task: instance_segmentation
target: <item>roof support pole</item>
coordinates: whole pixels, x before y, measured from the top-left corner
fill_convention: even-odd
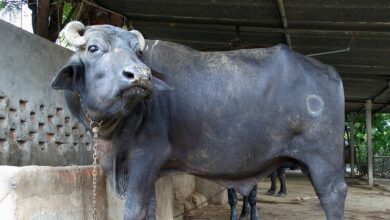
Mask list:
[[[377,98],[389,90],[390,90],[390,80],[388,80],[387,83],[388,83],[387,87],[380,91],[373,99],[374,103],[376,98]],[[374,113],[378,112],[387,107],[387,105],[390,105],[390,100],[389,102],[381,106],[381,107],[374,111]]]
[[[350,144],[349,142],[350,148],[350,161],[351,173],[351,177],[354,177],[355,175],[354,169],[355,165],[355,137],[354,139],[355,131],[355,127],[354,129],[355,121],[355,113],[350,113],[350,118],[349,116],[350,122]]]
[[[368,177],[368,181],[369,187],[373,187],[373,155],[372,136],[372,100],[367,100],[366,105],[366,122],[367,142],[367,153]]]
[[[278,5],[280,14],[281,16],[282,21],[282,25],[284,32],[284,33],[286,40],[287,43],[290,48],[291,49],[292,49],[292,45],[290,35],[288,28],[287,17],[286,19],[284,4],[283,5],[283,0],[277,0]]]

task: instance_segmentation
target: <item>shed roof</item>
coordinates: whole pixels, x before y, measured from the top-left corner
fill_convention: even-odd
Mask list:
[[[370,98],[373,102],[373,112],[390,112],[390,0],[376,0],[372,1],[362,0],[304,0],[284,1],[282,6],[280,0],[146,0],[95,0],[98,4],[102,6],[125,16],[132,21],[132,25],[150,39],[158,39],[176,42],[201,50],[230,50],[232,40],[239,37],[241,46],[246,48],[261,47],[269,47],[279,43],[287,43],[286,32],[290,36],[292,49],[306,55],[340,50],[344,52],[317,55],[316,58],[327,64],[334,66],[339,72],[343,80],[346,99],[346,111],[351,112],[364,110],[364,103]],[[284,8],[286,22],[283,26],[283,21],[280,8]]]

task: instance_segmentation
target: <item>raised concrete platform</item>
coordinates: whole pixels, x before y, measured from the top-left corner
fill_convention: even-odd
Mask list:
[[[1,219],[8,220],[59,220],[83,220],[92,219],[92,166],[77,166],[59,167],[37,166],[13,167],[15,166],[0,166],[0,207]],[[201,180],[191,175],[183,174],[182,175],[168,176],[162,178],[156,183],[157,215],[157,220],[168,220],[172,219],[179,220],[184,218],[186,212],[207,205],[209,200],[213,203],[220,203],[226,200],[226,192],[216,197],[211,196],[218,194],[223,188],[205,180]],[[122,218],[124,202],[116,197],[109,187],[104,175],[100,172],[98,176],[98,193],[97,202],[99,219],[117,220]]]
[[[13,220],[20,219],[35,219],[39,220],[50,219],[92,219],[92,167],[54,167],[30,166],[22,167],[0,166],[0,207],[1,219]],[[105,180],[100,173],[98,176],[98,211],[99,219],[108,219],[109,215],[107,207],[107,193]]]

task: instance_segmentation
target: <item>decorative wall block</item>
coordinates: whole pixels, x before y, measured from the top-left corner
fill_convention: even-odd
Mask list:
[[[0,164],[15,165],[26,165],[30,164],[45,165],[59,165],[78,164],[83,165],[91,163],[92,153],[92,147],[90,146],[92,142],[92,137],[86,130],[83,125],[80,125],[77,120],[71,117],[69,112],[63,107],[49,103],[35,103],[26,99],[18,99],[1,92],[0,95]],[[56,100],[51,100],[54,104]]]
[[[5,96],[5,95],[0,93],[0,109],[4,109],[7,108],[8,104],[8,100]]]

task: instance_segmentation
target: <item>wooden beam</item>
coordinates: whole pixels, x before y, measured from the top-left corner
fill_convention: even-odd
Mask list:
[[[247,19],[222,18],[214,17],[199,17],[189,16],[171,15],[143,13],[129,12],[123,12],[124,16],[128,17],[135,21],[156,22],[174,22],[188,24],[218,25],[234,26],[247,27],[255,27],[256,31],[268,33],[284,33],[287,31],[283,28],[274,28],[275,24],[267,22],[262,21],[258,21]],[[293,28],[294,29],[289,28],[288,31],[291,35],[292,34],[327,35],[350,36],[354,33],[360,37],[390,37],[390,32],[381,31],[359,30],[347,29],[343,30],[321,29],[315,29],[309,28],[305,29]]]

